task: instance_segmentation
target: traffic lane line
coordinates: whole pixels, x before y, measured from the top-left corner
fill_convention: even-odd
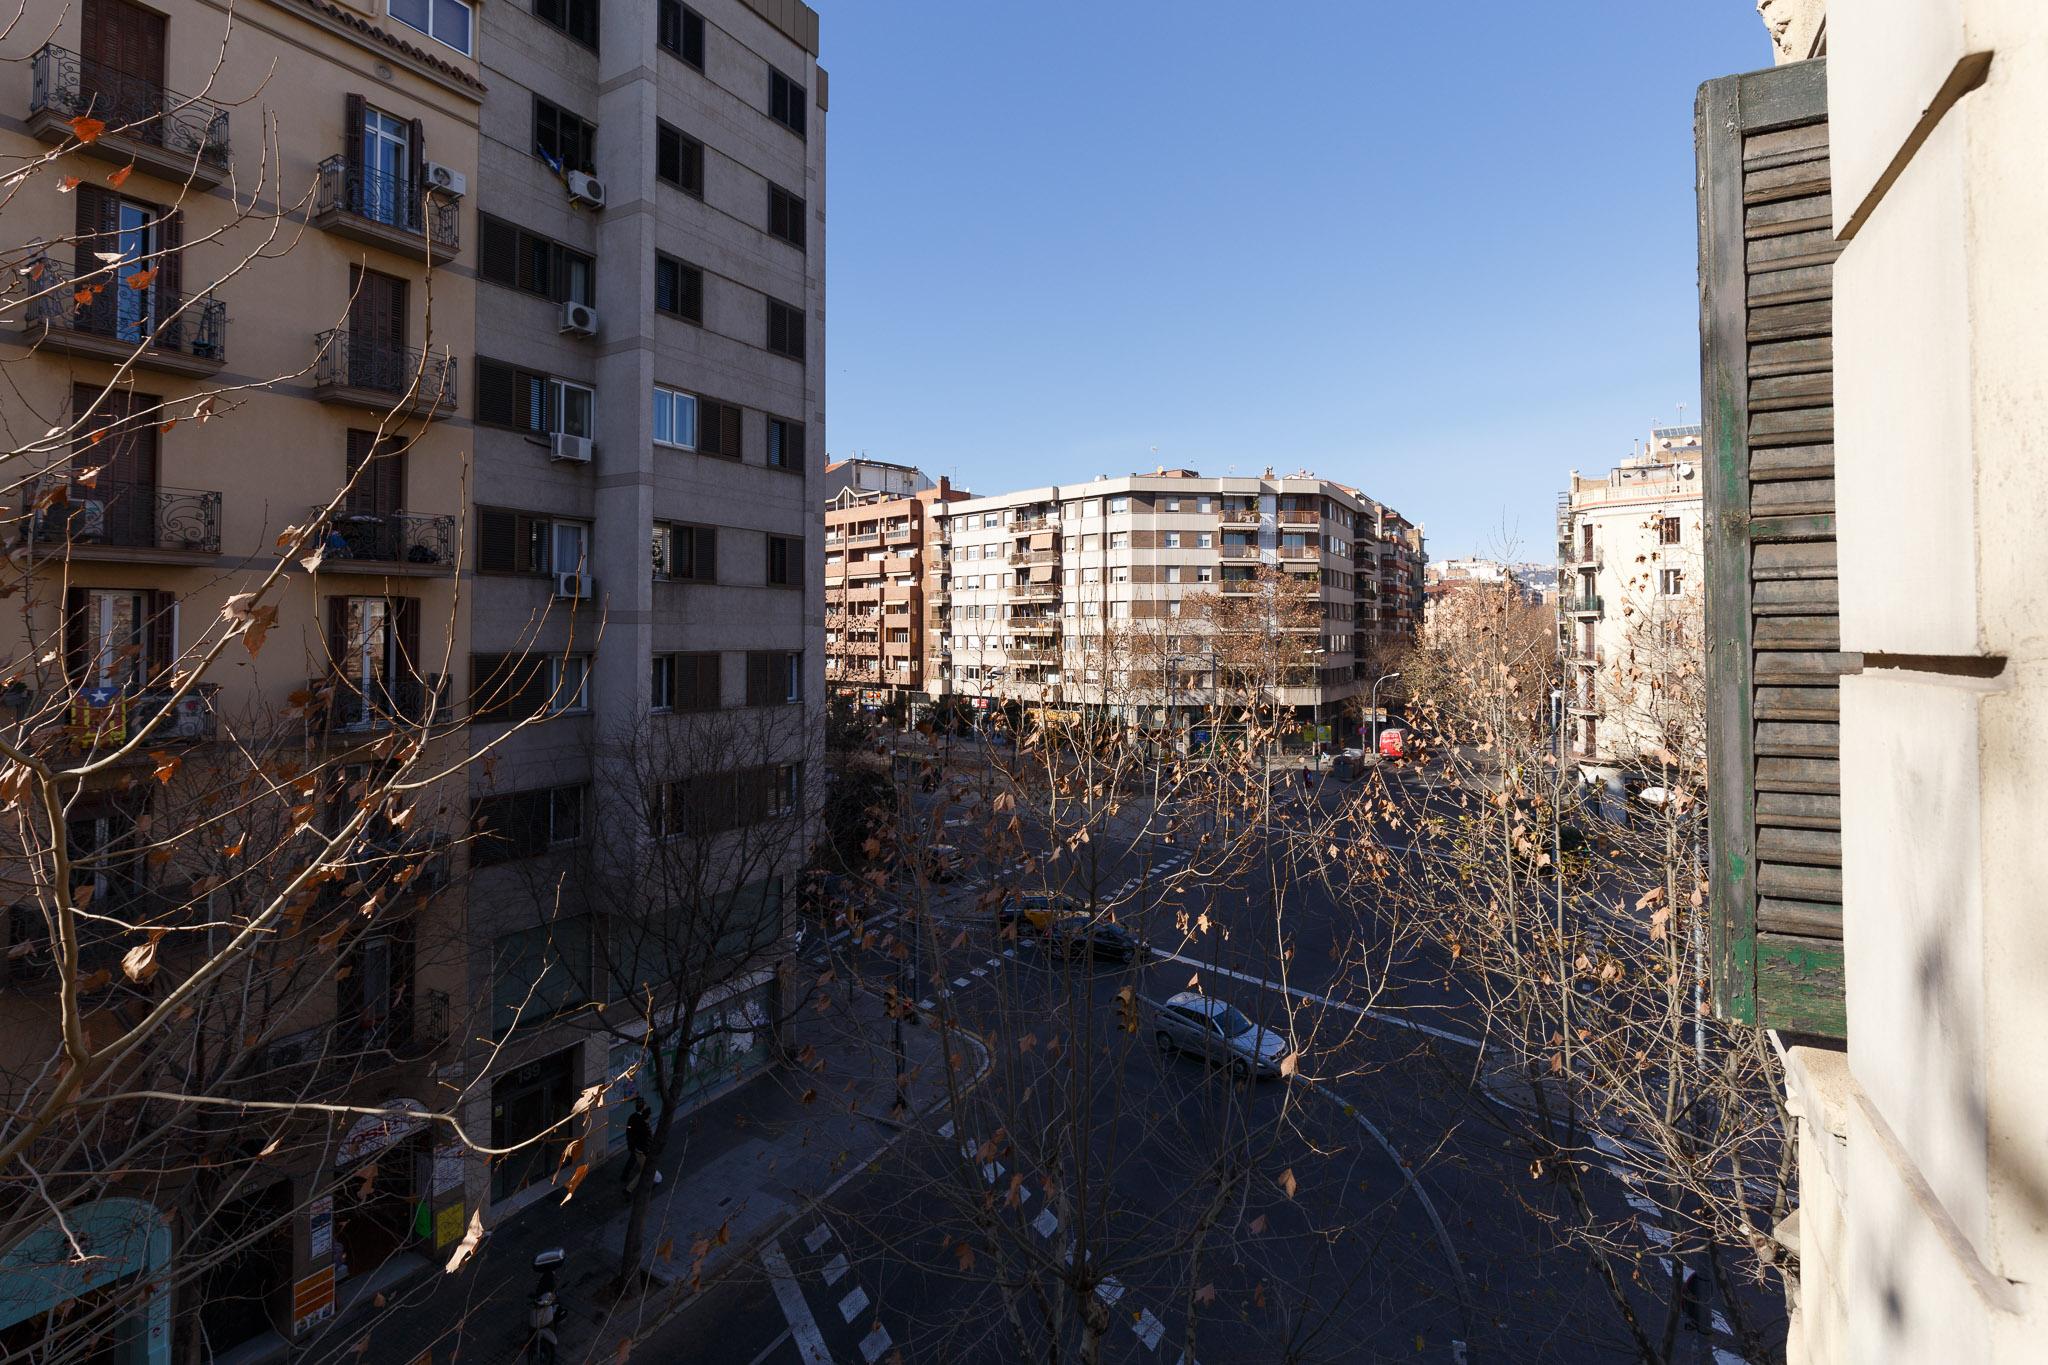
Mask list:
[[[1153,947],[1148,949],[1155,960],[1172,961],[1271,990],[1278,991],[1297,999],[1311,1002],[1359,1017],[1422,1033],[1464,1047],[1477,1050],[1482,1046],[1479,1039],[1415,1021],[1401,1018],[1260,977]]]
[[[772,1289],[788,1323],[791,1336],[805,1365],[832,1365],[831,1357],[818,1324],[778,1243],[771,1239],[760,1253],[760,1259],[769,1276]]]

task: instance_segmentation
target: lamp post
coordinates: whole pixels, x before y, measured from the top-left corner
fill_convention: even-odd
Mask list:
[[[1398,670],[1383,675],[1375,680],[1372,687],[1370,706],[1373,731],[1372,754],[1378,755],[1381,724],[1381,713],[1377,704],[1377,692],[1381,683],[1402,676]]]

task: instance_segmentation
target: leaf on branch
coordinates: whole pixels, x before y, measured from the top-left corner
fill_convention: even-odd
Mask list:
[[[1264,1235],[1268,1227],[1268,1216],[1263,1214],[1253,1219],[1248,1226],[1248,1230],[1255,1236]]]
[[[93,899],[95,888],[93,883],[83,883],[74,888],[73,897],[73,909],[82,910],[86,909]]]
[[[955,1257],[959,1270],[963,1273],[971,1272],[975,1262],[975,1253],[972,1246],[967,1241],[963,1240],[954,1244],[953,1248]]]
[[[148,288],[158,274],[156,268],[148,268],[131,274],[125,277],[125,283],[130,289],[140,292]]]
[[[110,173],[107,178],[107,182],[110,186],[118,189],[123,186],[132,174],[135,168],[133,162]]]
[[[1027,1032],[1018,1038],[1018,1049],[1020,1054],[1032,1052],[1038,1046],[1038,1040],[1035,1033]]]
[[[69,176],[60,178],[57,187],[57,192],[66,194],[71,193],[81,183],[81,177]]]
[[[582,1163],[577,1166],[564,1184],[564,1193],[561,1203],[566,1204],[572,1198],[579,1187],[588,1174],[590,1167],[588,1163]]]
[[[1024,1178],[1020,1173],[1012,1172],[1009,1178],[1009,1183],[1004,1205],[1011,1209],[1021,1208]]]
[[[605,1088],[603,1083],[585,1088],[572,1107],[571,1116],[585,1114],[601,1097]]]
[[[663,1240],[656,1248],[656,1257],[662,1261],[667,1262],[672,1260],[674,1252],[674,1239],[670,1237]]]
[[[480,1206],[473,1210],[466,1233],[454,1249],[445,1267],[444,1273],[455,1273],[474,1256],[483,1238],[482,1210]]]
[[[106,124],[100,119],[87,115],[79,115],[69,120],[68,125],[77,139],[82,143],[90,143],[95,141],[105,132]]]
[[[126,951],[121,961],[122,972],[131,980],[139,983],[145,983],[155,975],[157,967],[155,959],[157,945],[155,939],[138,945]]]
[[[182,758],[168,751],[160,750],[151,752],[149,756],[155,762],[154,775],[161,783],[168,784],[176,775],[182,765]]]
[[[1284,1194],[1290,1201],[1294,1198],[1297,1188],[1297,1181],[1293,1171],[1289,1168],[1282,1172],[1278,1179],[1278,1183]]]
[[[1262,1309],[1267,1306],[1267,1298],[1264,1284],[1261,1282],[1254,1287],[1252,1300],[1255,1307]]]

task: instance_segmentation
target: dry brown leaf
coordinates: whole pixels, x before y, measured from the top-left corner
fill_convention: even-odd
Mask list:
[[[77,140],[82,143],[93,143],[105,132],[106,124],[101,120],[88,115],[79,115],[69,120],[68,124]],[[70,178],[73,186],[77,183],[76,178]]]
[[[124,954],[121,963],[122,971],[129,979],[138,983],[146,983],[156,972],[156,942],[153,940],[133,947]]]
[[[1297,1179],[1289,1167],[1281,1173],[1278,1182],[1285,1196],[1290,1200],[1294,1198],[1297,1188]]]
[[[465,1235],[456,1246],[445,1266],[444,1273],[455,1273],[475,1255],[483,1237],[482,1211],[479,1207],[473,1210]]]

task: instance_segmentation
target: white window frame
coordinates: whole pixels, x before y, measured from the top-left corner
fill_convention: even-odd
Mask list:
[[[386,13],[396,22],[425,35],[465,56],[473,56],[476,27],[474,9],[466,0],[416,0],[423,22],[417,22],[399,12],[406,0],[387,0]],[[440,22],[440,18],[458,15],[462,18],[460,42],[455,41],[445,30],[448,26]]]
[[[585,713],[589,711],[590,656],[581,654],[551,656],[548,662],[549,701],[546,714],[553,716]]]
[[[1128,513],[1130,505],[1129,495],[1118,495],[1108,498],[1107,513],[1111,515]]]
[[[667,425],[671,434],[666,437],[657,434],[654,438],[655,445],[695,451],[699,412],[695,395],[660,384],[654,384],[652,394],[653,416],[653,428],[658,434],[664,423],[664,408],[668,410]],[[675,433],[679,418],[687,412],[687,439],[678,439]]]
[[[1177,531],[1163,532],[1163,548],[1181,548],[1181,533]]]
[[[593,387],[578,382],[557,378],[550,378],[553,433],[588,439],[594,437],[595,396]],[[581,430],[570,430],[567,423],[567,397],[572,391],[584,397],[584,418]]]
[[[672,654],[656,654],[651,657],[650,676],[650,710],[656,712],[673,711],[676,673],[676,656]]]

